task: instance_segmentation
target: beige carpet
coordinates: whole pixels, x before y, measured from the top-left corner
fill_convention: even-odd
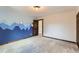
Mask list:
[[[0,53],[78,53],[79,51],[79,50],[76,44],[62,41],[48,38],[43,37],[39,36],[34,36],[36,37],[32,37],[25,39],[13,42],[3,45],[0,46]]]

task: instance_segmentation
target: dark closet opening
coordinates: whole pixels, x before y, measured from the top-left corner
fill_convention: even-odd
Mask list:
[[[42,37],[43,35],[43,19],[36,19],[38,20],[33,20],[33,36],[35,36],[39,35],[39,21],[42,20]]]
[[[76,31],[77,35],[77,41],[76,39],[78,48],[79,48],[79,11],[76,17],[77,19],[76,24],[77,28],[76,26],[77,31],[76,29],[77,33]]]

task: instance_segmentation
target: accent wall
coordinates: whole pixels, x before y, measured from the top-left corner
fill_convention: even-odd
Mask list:
[[[5,7],[0,7],[0,44],[7,44],[5,43],[11,42],[17,40],[24,39],[28,37],[32,36],[32,25],[33,17],[29,16],[28,16],[24,13],[18,11],[10,7],[6,6],[7,7],[3,6]]]

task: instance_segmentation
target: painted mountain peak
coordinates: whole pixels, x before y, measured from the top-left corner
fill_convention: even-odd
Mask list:
[[[32,28],[31,24],[25,24],[27,25],[14,23],[11,25],[9,25],[2,23],[0,25],[0,44],[4,44],[15,40],[18,40],[26,38],[32,36]]]
[[[13,23],[12,25],[8,25],[4,23],[1,23],[0,26],[2,29],[8,29],[13,30],[16,26],[20,26],[19,27],[21,30],[24,29],[26,30],[27,28],[29,30],[31,26],[31,24],[21,24]]]

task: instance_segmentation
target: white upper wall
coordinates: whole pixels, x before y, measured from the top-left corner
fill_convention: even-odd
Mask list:
[[[32,7],[34,6],[9,6],[9,8],[13,8],[11,9],[16,10],[20,12],[24,13],[29,16],[32,16],[36,18],[37,17],[46,16],[51,14],[60,12],[65,11],[71,10],[76,8],[76,6],[39,6],[41,7],[37,10]]]
[[[9,7],[0,7],[0,23],[6,23],[10,25],[10,24],[15,23],[19,23],[28,24],[32,24],[33,17],[32,17],[20,12]]]
[[[77,6],[76,11],[77,9],[76,14],[78,14],[79,10],[79,6],[78,8]]]
[[[71,41],[76,42],[76,11],[78,10],[74,9],[76,10],[72,10],[61,12],[55,13],[44,17],[40,17],[44,19],[44,36],[46,36],[60,39]]]

